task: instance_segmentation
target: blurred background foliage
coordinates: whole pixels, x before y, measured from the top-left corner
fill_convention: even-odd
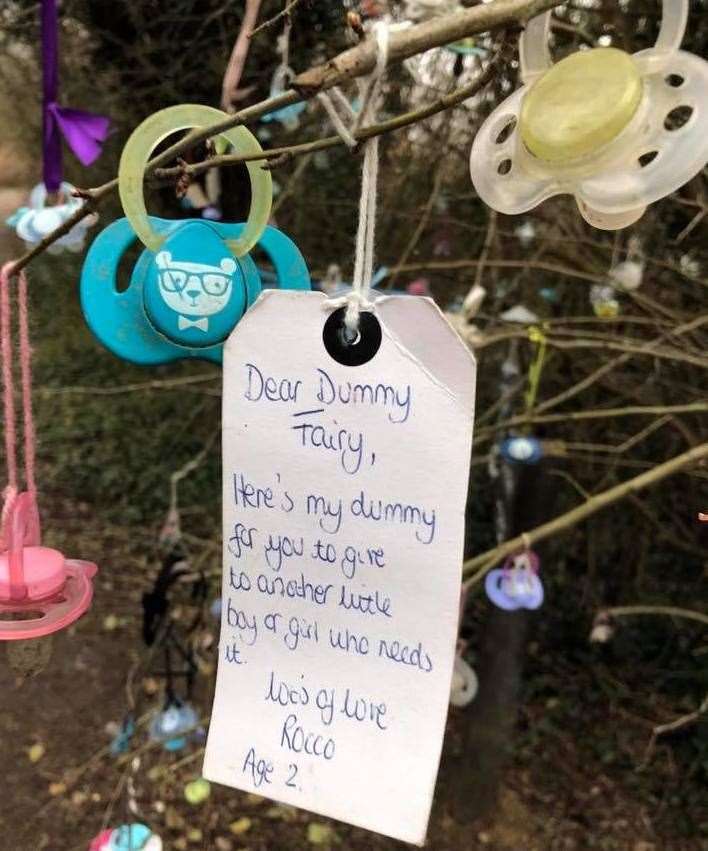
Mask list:
[[[705,219],[692,224],[697,213],[706,210],[706,173],[649,209],[635,227],[616,234],[594,231],[582,221],[571,198],[555,198],[523,217],[491,217],[469,181],[468,156],[476,126],[517,84],[518,64],[513,60],[482,94],[455,110],[384,138],[377,260],[394,271],[385,284],[399,290],[416,278],[427,277],[433,297],[466,333],[459,305],[476,279],[489,291],[479,315],[477,426],[490,429],[498,418],[502,364],[511,356],[519,359],[521,379],[510,403],[513,414],[523,411],[524,375],[535,350],[525,333],[499,315],[521,303],[548,324],[549,346],[536,409],[616,359],[618,363],[571,398],[546,407],[549,413],[638,405],[665,406],[705,400],[708,381],[697,361],[706,351],[706,328],[672,336],[674,329],[706,313],[708,274]],[[611,794],[637,805],[661,848],[698,848],[708,841],[708,733],[705,718],[661,742],[648,765],[640,770],[652,725],[694,710],[708,691],[708,643],[700,625],[662,617],[640,617],[618,622],[610,642],[590,645],[588,638],[597,608],[636,603],[707,609],[706,533],[695,520],[696,510],[708,508],[705,470],[689,470],[618,504],[553,540],[542,552],[547,604],[532,621],[513,764],[536,791],[535,806],[550,811],[564,796],[600,785],[600,800]],[[144,591],[157,569],[155,542],[167,508],[170,475],[198,452],[220,424],[220,373],[208,365],[179,363],[147,371],[119,361],[94,340],[82,320],[76,290],[82,256],[43,256],[31,265],[36,371],[36,406],[46,529],[60,541],[84,530],[106,581],[114,583],[111,604],[139,618],[128,576]],[[62,103],[111,115],[115,129],[98,164],[85,171],[66,153],[66,177],[79,186],[97,186],[114,175],[122,145],[133,127],[154,110],[185,101],[218,105],[224,68],[240,24],[243,4],[230,0],[65,0],[61,3]],[[550,517],[707,439],[705,413],[558,421],[534,428],[547,447],[543,492],[526,498],[548,500]],[[276,167],[276,223],[300,245],[316,280],[335,262],[351,276],[359,181],[359,160],[342,147]],[[0,114],[3,184],[30,188],[40,177],[40,115],[39,16],[36,2],[5,2],[0,11]],[[557,7],[552,49],[557,57],[590,44],[612,44],[635,52],[654,43],[661,9],[655,0],[578,0]],[[217,575],[220,528],[220,463],[218,441],[202,465],[180,485],[181,520],[195,557]],[[480,60],[437,49],[418,61],[391,70],[385,108],[391,116],[431,100],[473,75]],[[303,0],[293,15],[290,63],[299,72],[352,44],[344,15],[351,5],[332,0]],[[475,445],[468,508],[467,556],[495,545],[493,489],[487,460],[503,430]],[[639,239],[646,264],[641,290],[622,296],[618,318],[597,320],[588,299],[591,278],[604,279],[613,263],[626,258],[631,235]],[[244,105],[266,98],[276,63],[278,24],[254,37],[241,87]],[[576,801],[557,816],[587,838],[576,847],[631,848],[637,822],[596,833]],[[274,123],[255,125],[265,145],[277,146],[332,134],[320,105],[312,102],[295,131]],[[242,219],[248,201],[240,168],[222,173],[222,205],[229,218]],[[708,39],[707,3],[693,0],[684,48],[705,58]],[[489,603],[478,593],[470,604],[465,627],[472,662],[489,614]],[[166,216],[186,216],[170,186],[150,193],[150,210]],[[664,334],[673,354],[662,358],[636,352],[635,348]],[[102,206],[100,228],[121,214],[115,195]],[[281,10],[280,0],[264,0],[262,21]],[[211,375],[202,383],[169,385],[169,380]],[[479,38],[480,47],[492,48],[501,35]],[[391,0],[389,12],[401,18],[402,5]],[[486,243],[486,265],[476,273]]]

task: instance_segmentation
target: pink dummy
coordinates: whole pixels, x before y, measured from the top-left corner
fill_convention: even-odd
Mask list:
[[[12,264],[6,264],[0,272],[0,348],[2,363],[5,451],[9,482],[5,489],[0,530],[0,641],[37,638],[59,630],[78,619],[89,607],[93,594],[92,579],[97,570],[96,565],[80,560],[67,559],[58,550],[41,546],[40,524],[37,506],[34,464],[35,456],[35,439],[31,400],[31,371],[27,308],[27,280],[21,271],[18,276],[17,296],[24,453],[25,491],[19,491],[13,361],[11,301],[10,293]]]

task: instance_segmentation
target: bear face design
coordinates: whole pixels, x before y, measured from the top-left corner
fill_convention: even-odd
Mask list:
[[[228,304],[232,291],[232,278],[237,263],[230,257],[223,258],[218,266],[187,262],[173,262],[170,252],[162,251],[155,258],[158,269],[159,289],[161,296],[166,305],[180,315],[206,317],[221,312]]]

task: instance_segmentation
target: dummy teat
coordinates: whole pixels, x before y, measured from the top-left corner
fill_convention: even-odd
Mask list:
[[[638,221],[648,205],[673,192],[699,172],[708,160],[708,62],[679,49],[687,21],[688,0],[664,0],[661,28],[655,47],[632,54],[609,46],[577,51],[553,65],[548,48],[550,12],[530,20],[519,42],[523,86],[498,106],[483,124],[473,143],[470,162],[472,180],[481,198],[494,209],[507,215],[529,211],[547,198],[560,194],[573,194],[584,219],[596,227],[613,231]]]

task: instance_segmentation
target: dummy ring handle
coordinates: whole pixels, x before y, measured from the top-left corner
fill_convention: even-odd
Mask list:
[[[157,252],[167,237],[154,230],[149,221],[143,191],[144,170],[155,147],[172,133],[182,130],[211,125],[228,118],[228,114],[210,106],[194,104],[183,104],[164,109],[151,115],[134,130],[126,143],[121,156],[118,173],[120,198],[125,215],[138,238],[151,252]],[[251,205],[245,228],[239,238],[225,241],[236,258],[245,255],[260,239],[268,222],[272,203],[272,178],[270,172],[263,168],[265,160],[246,161],[251,187]],[[249,130],[241,125],[221,132],[218,136],[226,138],[241,154],[252,155],[263,152],[259,142]]]
[[[522,81],[529,83],[547,70],[553,64],[548,45],[552,12],[548,11],[529,20],[519,40],[519,51]],[[689,8],[688,0],[662,0],[662,13],[660,29],[654,49],[661,51],[671,51],[679,49],[686,28]]]

